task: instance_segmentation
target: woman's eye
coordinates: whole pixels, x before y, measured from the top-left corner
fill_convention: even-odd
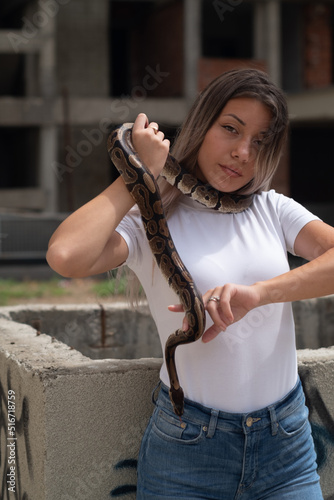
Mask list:
[[[223,128],[232,133],[236,133],[236,129],[233,127],[228,125],[224,125],[226,126],[223,126]]]

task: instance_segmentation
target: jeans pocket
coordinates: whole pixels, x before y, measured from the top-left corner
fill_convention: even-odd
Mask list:
[[[284,436],[288,437],[292,437],[302,433],[309,425],[308,416],[309,412],[307,407],[303,404],[297,407],[295,411],[287,416],[280,419],[279,423],[279,427],[280,431]]]
[[[160,437],[168,441],[179,442],[186,444],[193,444],[199,441],[203,436],[203,430],[201,425],[185,419],[180,420],[179,418],[171,414],[160,408],[158,408],[153,423],[153,431]]]

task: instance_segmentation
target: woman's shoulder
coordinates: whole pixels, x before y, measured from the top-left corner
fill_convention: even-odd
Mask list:
[[[277,192],[273,189],[268,191],[264,191],[255,195],[254,200],[254,208],[261,212],[265,211],[272,215],[275,213],[281,224],[285,221],[290,224],[296,221],[306,224],[309,221],[318,219],[318,217],[312,213],[305,207],[293,198]]]
[[[292,198],[280,193],[273,189],[266,191],[261,191],[260,193],[256,193],[254,197],[254,205],[259,207],[266,208],[270,210],[275,209],[273,210],[278,211],[284,209],[284,207],[293,206],[303,209],[303,207]]]
[[[258,193],[255,194],[254,199],[263,202],[271,203],[280,201],[285,200],[287,200],[292,199],[283,194],[279,193],[274,189],[271,189],[267,191],[262,191]]]

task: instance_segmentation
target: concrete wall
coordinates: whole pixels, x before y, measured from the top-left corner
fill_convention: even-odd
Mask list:
[[[296,341],[298,350],[308,348],[315,349],[323,347],[328,347],[334,345],[334,295],[317,299],[312,299],[293,303],[293,307],[296,329]]]
[[[97,304],[85,305],[61,305],[57,306],[39,305],[0,307],[0,316],[21,323],[27,324],[39,331],[47,334],[75,349],[91,359],[132,359],[146,357],[162,357],[162,351],[154,322],[146,305],[141,306],[135,310],[129,309],[125,302],[105,305]],[[296,341],[298,349],[310,348],[315,349],[334,345],[334,296],[319,298],[292,303],[296,327]]]
[[[28,324],[38,331],[49,335],[75,349],[91,359],[134,359],[150,357],[158,358],[162,356],[160,341],[154,323],[147,306],[142,306],[135,310],[129,309],[125,303],[117,303],[110,305],[63,305],[51,307],[47,305],[31,306],[20,306],[5,308],[0,308],[0,315],[19,323]]]
[[[151,411],[150,392],[157,382],[161,359],[125,360],[103,360],[93,361],[67,346],[44,334],[36,335],[36,329],[1,318],[0,379],[1,416],[0,435],[1,460],[0,465],[0,498],[5,500],[15,498],[22,500],[78,500],[105,499],[118,496],[118,492],[129,493],[134,492],[136,481],[136,459],[142,435]],[[15,392],[15,414],[16,440],[8,439],[8,414],[7,407],[9,390]],[[17,496],[7,490],[8,459],[12,459],[15,470],[14,484]],[[13,451],[6,446],[14,442]]]
[[[298,362],[299,372],[303,385],[310,414],[310,420],[317,454],[318,472],[320,476],[324,499],[329,500],[334,500],[334,478],[333,474],[334,464],[334,395],[333,391],[334,383],[334,347],[313,350],[306,349],[298,351]]]
[[[100,327],[101,306],[84,306],[34,308],[30,312],[26,307],[0,308],[0,498],[7,500],[14,498],[25,500],[73,500],[123,498],[135,499],[136,463],[141,437],[152,411],[151,392],[159,379],[160,358],[124,359],[90,359],[71,347],[57,340],[53,334],[61,335],[62,330],[73,339],[84,325],[83,334]],[[318,456],[320,474],[325,500],[334,500],[334,478],[332,472],[334,465],[334,347],[298,352],[299,370],[306,393]],[[123,308],[116,307],[106,311],[110,315],[129,322],[135,327],[141,324],[147,327],[148,313],[144,310],[139,312],[136,321],[125,315]],[[7,490],[8,460],[13,460],[13,480],[17,496]],[[54,327],[50,336],[40,332],[44,326]],[[15,436],[9,436],[8,424],[15,426]],[[111,318],[105,320],[109,332]],[[15,401],[8,398],[15,395]],[[95,337],[97,343],[101,337]],[[56,324],[63,325],[57,329]]]

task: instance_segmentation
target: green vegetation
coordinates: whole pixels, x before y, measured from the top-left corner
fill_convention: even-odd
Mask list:
[[[120,279],[114,278],[109,279],[111,280],[104,280],[96,283],[92,288],[98,297],[104,297],[120,295],[125,295],[126,293],[127,282],[125,277],[121,277]]]
[[[45,299],[52,301],[53,298],[64,298],[64,302],[70,302],[71,298],[81,296],[85,294],[94,296],[104,298],[125,294],[126,284],[126,279],[122,277],[120,280],[111,277],[110,279],[102,280],[85,279],[77,280],[54,278],[47,281],[19,281],[11,279],[0,279],[0,306],[23,303],[34,300]]]
[[[39,282],[33,281],[17,281],[10,279],[0,279],[0,305],[5,305],[12,299],[17,300],[22,299],[39,298],[48,295],[56,296],[58,297],[66,294],[66,289],[59,287],[59,280],[53,279],[49,281],[43,281]]]

